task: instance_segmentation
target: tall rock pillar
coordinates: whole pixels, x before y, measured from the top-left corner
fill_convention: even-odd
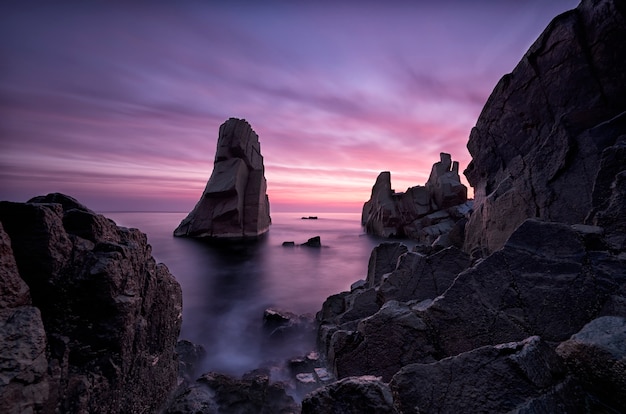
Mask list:
[[[200,199],[194,208],[175,230],[173,235],[185,237],[237,239],[255,238],[267,232],[271,223],[269,212],[269,200],[266,193],[267,187],[264,171],[263,158],[261,154],[258,136],[247,122],[242,119],[231,118],[220,126],[213,172]]]

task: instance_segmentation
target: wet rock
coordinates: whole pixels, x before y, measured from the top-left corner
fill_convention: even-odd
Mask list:
[[[292,414],[299,412],[299,407],[291,396],[287,395],[285,384],[281,383],[271,383],[268,374],[256,372],[244,375],[240,380],[224,374],[211,372],[203,375],[193,384],[179,391],[177,395],[165,411],[166,414],[181,414],[201,412],[216,413],[248,413],[271,414]]]
[[[387,384],[383,383],[379,378],[370,376],[357,377],[347,378],[320,388],[308,394],[302,402],[302,414],[324,413],[345,414],[381,413],[395,413],[392,396]]]
[[[316,236],[307,240],[307,242],[303,243],[302,246],[312,247],[317,248],[322,247],[321,240],[320,236]]]
[[[178,374],[181,379],[189,382],[195,379],[200,364],[206,355],[206,351],[202,345],[195,344],[187,340],[179,340],[176,345],[176,350],[179,366]]]
[[[267,232],[271,223],[269,212],[269,200],[266,193],[267,186],[264,174],[264,168],[258,136],[245,120],[230,118],[220,127],[213,171],[200,200],[189,214],[180,224],[174,232],[175,236],[236,239],[255,238]]]

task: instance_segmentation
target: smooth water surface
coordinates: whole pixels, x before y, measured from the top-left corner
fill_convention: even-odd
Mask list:
[[[359,214],[347,213],[320,214],[318,220],[301,220],[302,215],[295,213],[273,213],[271,230],[259,242],[236,246],[218,246],[191,239],[173,237],[172,232],[187,213],[104,213],[119,225],[138,228],[147,235],[157,261],[165,263],[182,286],[183,296],[183,321],[181,338],[203,345],[207,351],[207,358],[202,369],[239,375],[273,359],[281,360],[308,352],[314,348],[314,343],[286,343],[281,346],[266,346],[261,330],[263,310],[272,307],[299,314],[318,312],[327,296],[349,289],[354,281],[366,278],[368,261],[372,248],[383,240],[364,235]],[[315,236],[320,236],[323,247],[317,248],[303,246],[282,247],[284,240],[300,244]]]

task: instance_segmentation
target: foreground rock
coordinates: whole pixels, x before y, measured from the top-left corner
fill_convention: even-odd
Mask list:
[[[281,383],[270,383],[268,372],[256,371],[244,375],[240,380],[227,375],[212,372],[203,375],[194,383],[180,390],[164,413],[169,414],[208,413],[248,413],[271,414],[291,414],[300,412],[300,408],[293,398],[287,394],[285,385]]]
[[[397,412],[402,413],[451,413],[472,412],[495,413],[515,412],[520,413],[581,413],[585,412],[581,403],[584,399],[575,381],[566,375],[565,367],[552,349],[537,337],[532,337],[523,341],[484,347],[430,364],[415,364],[406,366],[396,374],[390,384]]]
[[[501,79],[490,96],[469,138],[468,147],[473,159],[464,173],[475,191],[474,210],[467,227],[467,252],[477,251],[484,255],[499,249],[525,219],[534,217],[571,224],[579,223],[600,224],[591,213],[610,197],[612,185],[619,173],[625,170],[624,143],[626,132],[626,36],[626,12],[621,0],[582,1],[578,7],[555,18],[528,51],[513,71]],[[625,229],[622,218],[621,233]]]
[[[467,189],[460,181],[458,170],[458,162],[452,162],[450,155],[445,153],[441,153],[441,160],[433,165],[431,174],[425,186],[417,186],[409,188],[405,193],[396,193],[391,187],[391,178],[389,172],[382,172],[378,177],[372,189],[371,199],[364,204],[362,214],[362,224],[368,233],[379,236],[400,238],[407,237],[429,245],[440,237],[447,237],[459,220],[464,218],[471,208],[471,202],[467,202]],[[441,247],[453,246],[453,241],[446,240]],[[456,240],[457,247],[461,247],[462,238]]]
[[[396,270],[383,279],[376,298],[386,300],[379,311],[352,324],[337,324],[344,321],[321,316],[320,337],[338,378],[355,375],[377,375],[388,381],[398,369],[411,362],[431,362],[482,346],[522,340],[531,335],[540,335],[545,341],[558,342],[564,341],[601,313],[604,306],[626,282],[626,259],[597,249],[596,234],[578,230],[567,225],[527,220],[512,236],[503,249],[454,277],[445,273],[446,266],[440,266],[440,280],[453,281],[440,297],[433,289],[429,267],[415,266],[415,273],[408,273],[401,260]],[[462,269],[465,262],[461,252],[444,251],[432,256],[445,254],[450,258],[438,261]],[[397,271],[399,280],[407,280],[404,284],[395,283],[400,289],[391,289]],[[372,359],[367,355],[380,355]]]
[[[213,171],[200,200],[189,214],[180,224],[174,232],[175,236],[207,238],[240,239],[255,238],[267,232],[271,223],[268,197],[266,193],[267,186],[264,174],[264,168],[258,136],[245,120],[231,118],[220,126]]]
[[[182,297],[180,287],[164,265],[155,263],[145,235],[138,230],[118,227],[110,220],[93,212],[69,197],[59,194],[53,194],[25,203],[0,202],[0,221],[5,232],[0,231],[0,262],[2,302],[0,313],[0,405],[6,413],[41,412],[155,412],[176,386],[177,366],[175,347],[181,324]]]
[[[626,407],[626,357],[626,317],[612,316],[604,316],[590,322],[568,340],[560,344],[557,349],[557,353],[563,358],[566,364],[589,392],[598,396],[599,400],[607,401],[614,407]]]
[[[302,403],[302,414],[332,413],[337,414],[387,413],[391,414],[396,412],[393,407],[393,399],[389,387],[378,378],[370,376],[363,376],[344,379],[314,391],[305,397]]]

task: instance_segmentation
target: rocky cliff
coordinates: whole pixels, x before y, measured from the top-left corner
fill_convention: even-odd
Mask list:
[[[264,168],[258,136],[245,120],[231,118],[220,126],[213,171],[200,200],[189,214],[174,231],[175,236],[236,239],[257,237],[268,231],[271,222],[268,197],[266,193],[267,186],[264,174]]]
[[[60,194],[51,194],[44,197],[37,197],[26,203],[0,202],[0,396],[0,406],[4,413],[51,413],[55,412],[148,413],[157,411],[176,385],[178,363],[174,351],[181,324],[182,300],[180,287],[164,265],[155,263],[145,234],[137,230],[119,227],[112,221],[90,210],[71,198]]]
[[[467,188],[460,182],[458,161],[453,162],[449,154],[441,153],[439,162],[433,165],[430,176],[425,186],[412,186],[402,193],[396,193],[391,186],[391,177],[389,172],[380,173],[372,189],[371,197],[363,206],[361,221],[367,233],[383,237],[410,238],[426,244],[431,244],[440,236],[446,237],[458,221],[464,218],[471,208],[471,202],[467,202]],[[455,243],[447,240],[441,242],[446,247]],[[459,248],[463,241],[461,236],[456,242]]]
[[[460,248],[450,247],[432,254],[408,250],[398,243],[383,243],[373,250],[366,280],[352,285],[352,289],[329,297],[318,314],[318,343],[338,381],[310,393],[302,402],[303,412],[364,412],[369,409],[389,413],[440,412],[545,413],[623,412],[626,407],[624,392],[626,373],[626,231],[626,3],[620,0],[583,0],[577,8],[554,19],[513,71],[498,83],[470,136],[468,146],[474,159],[465,172],[476,193],[474,210],[465,229],[465,240]],[[396,206],[386,177],[380,175],[381,208]]]
[[[586,222],[593,225],[597,219],[593,211],[609,198],[610,189],[616,174],[625,169],[624,144],[626,129],[626,39],[625,4],[618,0],[582,1],[578,7],[555,18],[531,47],[513,71],[499,81],[484,107],[469,139],[468,147],[473,159],[464,173],[475,191],[474,213],[468,223],[466,250],[487,254],[502,247],[510,235],[525,219],[533,217],[572,224]]]

